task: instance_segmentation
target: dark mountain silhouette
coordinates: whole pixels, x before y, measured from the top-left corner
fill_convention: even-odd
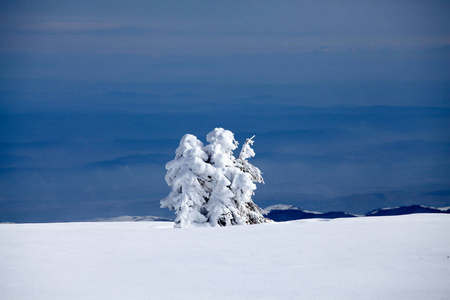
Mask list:
[[[404,215],[408,214],[427,213],[450,213],[450,208],[435,208],[419,205],[413,205],[409,206],[406,206],[390,208],[384,208],[371,211],[367,213],[366,212],[366,216],[383,216]]]
[[[307,211],[291,205],[274,205],[264,209],[267,213],[267,217],[277,222],[280,222],[293,220],[318,218],[323,219],[330,219],[343,218],[358,217],[359,215],[352,214],[345,212],[330,212],[324,213]],[[419,205],[412,205],[410,206],[395,207],[389,208],[384,208],[371,211],[365,214],[365,216],[388,216],[403,215],[421,213],[445,213],[450,214],[450,208],[436,208]]]
[[[325,213],[306,211],[294,206],[282,205],[275,205],[269,207],[265,209],[268,218],[277,222],[288,221],[292,220],[320,218],[325,219],[346,218],[353,217],[357,217],[357,215],[351,214],[344,212],[329,212]]]

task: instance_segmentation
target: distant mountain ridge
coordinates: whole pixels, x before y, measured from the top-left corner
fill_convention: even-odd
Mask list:
[[[389,208],[384,208],[371,211],[367,213],[366,212],[366,216],[384,216],[401,215],[421,213],[445,213],[450,214],[450,208],[448,207],[442,208],[438,208],[430,207],[419,205],[412,205],[410,206],[395,207]]]
[[[289,221],[293,220],[318,218],[323,219],[347,218],[356,217],[360,217],[360,215],[352,214],[340,211],[336,212],[329,212],[323,213],[304,210],[292,205],[287,205],[279,204],[270,206],[264,209],[267,214],[267,217],[277,222]],[[412,206],[390,207],[373,210],[363,215],[368,217],[373,216],[390,216],[423,213],[441,213],[450,214],[450,207],[440,208],[429,207],[420,205],[410,205]]]
[[[416,205],[396,207],[390,207],[373,210],[364,215],[360,215],[339,211],[333,211],[324,213],[305,210],[299,208],[293,205],[277,204],[265,208],[266,217],[274,221],[279,222],[306,219],[331,219],[344,218],[380,216],[391,216],[424,213],[439,213],[450,214],[450,207],[437,208],[420,205]],[[173,219],[155,216],[118,216],[120,217],[102,218],[91,219],[90,222],[145,222],[166,221],[171,222]]]
[[[373,210],[362,215],[353,214],[341,211],[333,211],[325,213],[305,210],[302,209],[293,205],[278,204],[267,207],[263,210],[265,212],[265,216],[276,222],[281,222],[305,219],[330,219],[345,218],[364,217],[387,216],[391,216],[426,213],[433,213],[450,214],[450,207],[442,207],[438,208],[421,205],[417,205],[394,207],[389,207]],[[173,222],[173,219],[159,216],[130,216],[126,215],[122,216],[90,219],[82,222]],[[15,222],[0,222],[3,224],[12,224]]]
[[[290,205],[284,205],[276,205],[270,206],[265,209],[268,218],[278,222],[294,220],[303,219],[308,219],[319,218],[326,219],[345,218],[358,217],[358,215],[348,213],[344,212],[329,212],[325,213],[303,210],[297,207]]]

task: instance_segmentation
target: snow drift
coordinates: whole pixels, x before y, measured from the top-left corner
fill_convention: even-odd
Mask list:
[[[446,299],[450,293],[450,238],[448,234],[450,214],[422,214],[403,216],[337,219],[326,221],[316,219],[278,223],[269,223],[252,226],[234,226],[222,228],[189,228],[185,230],[174,230],[172,222],[72,223],[32,224],[0,224],[0,299],[68,300],[75,299],[323,299]]]

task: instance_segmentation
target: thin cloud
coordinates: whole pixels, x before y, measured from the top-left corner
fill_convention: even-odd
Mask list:
[[[87,31],[93,31],[102,30],[117,29],[122,27],[121,25],[113,23],[105,23],[83,22],[44,22],[42,23],[31,23],[25,24],[23,28],[26,30],[35,31],[50,31],[54,32]]]

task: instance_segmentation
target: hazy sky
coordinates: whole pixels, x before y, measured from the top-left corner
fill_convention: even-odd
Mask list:
[[[274,54],[298,54],[318,49],[341,50],[419,49],[449,45],[450,23],[448,16],[450,5],[449,1],[44,1],[20,1],[2,1],[1,17],[2,27],[2,51],[25,51],[59,53],[64,52],[79,52],[97,54],[187,55]]]
[[[204,140],[205,135],[217,126],[232,130],[241,142],[256,133],[254,163],[264,171],[266,185],[258,187],[255,202],[263,206],[277,203],[294,204],[312,210],[344,210],[361,213],[384,206],[413,204],[450,205],[450,71],[450,1],[84,1],[17,1],[0,1],[0,221],[39,221],[74,220],[123,215],[172,215],[159,208],[159,201],[170,191],[164,181],[164,164],[173,158],[178,142],[184,134],[191,133]]]
[[[450,2],[446,1],[2,1],[0,12],[1,31],[0,36],[0,49],[3,78],[25,78],[111,81],[147,81],[287,83],[296,83],[307,80],[436,80],[448,80],[450,32]]]

